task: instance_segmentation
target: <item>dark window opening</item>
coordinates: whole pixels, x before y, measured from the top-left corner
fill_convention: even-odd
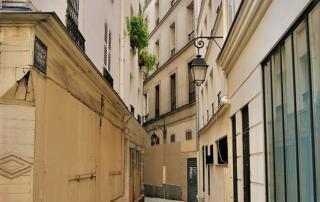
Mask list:
[[[131,105],[130,106],[130,111],[133,115],[134,117],[135,112],[135,108]]]
[[[202,146],[202,176],[203,188],[203,192],[205,192],[205,163],[206,165],[205,158],[205,146]]]
[[[170,77],[171,83],[171,110],[175,110],[176,108],[176,74],[174,74]]]
[[[189,131],[187,132],[186,133],[186,140],[191,140],[192,138],[192,133],[193,132]]]
[[[217,152],[218,160],[218,164],[227,164],[228,162],[228,147],[227,136],[226,136],[222,138],[217,141]]]
[[[210,145],[209,149],[207,146],[206,149],[206,164],[208,165],[212,165],[214,162],[213,147],[213,145]]]
[[[159,145],[160,141],[157,135],[155,134],[154,133],[151,137],[151,146]]]
[[[244,197],[244,202],[250,202],[251,200],[250,198],[251,194],[251,190],[250,185],[251,187],[250,178],[250,161],[249,134],[249,112],[247,104],[241,111],[242,113],[242,122],[243,142],[243,177],[244,183],[243,181]]]
[[[232,149],[233,155],[232,153],[233,161],[233,200],[234,202],[238,202],[238,185],[237,180],[238,182],[237,171],[237,153],[236,136],[236,118],[234,115],[231,120],[232,120]]]
[[[173,134],[170,136],[171,142],[172,143],[176,142],[175,141],[175,134]]]
[[[77,0],[67,0],[66,22],[66,27],[68,31],[71,35],[72,37],[82,50],[85,50],[85,40],[80,31],[78,28],[78,21],[79,5],[79,1]]]
[[[189,103],[195,102],[196,98],[195,89],[195,84],[193,82],[191,71],[190,64],[192,63],[189,63],[188,65],[188,69],[189,85]]]
[[[155,117],[158,117],[160,114],[160,108],[159,110],[160,106],[160,89],[159,85],[155,87]]]

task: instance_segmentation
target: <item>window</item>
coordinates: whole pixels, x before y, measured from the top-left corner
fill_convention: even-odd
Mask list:
[[[176,32],[176,26],[174,21],[170,26],[170,45],[169,43],[170,47],[169,45],[171,52],[171,56],[174,56],[175,54],[176,37],[175,38]]]
[[[175,110],[176,108],[176,74],[173,74],[173,76],[172,74],[170,78],[171,82],[171,91],[170,89],[171,93],[171,110]]]
[[[158,136],[156,134],[152,134],[154,135],[151,135],[151,146],[154,146],[159,145],[159,141],[160,143]]]
[[[310,43],[311,70],[311,75],[315,77],[312,78],[313,100],[313,111],[314,123],[320,123],[320,81],[319,77],[320,73],[320,56],[319,58],[320,52],[320,4],[318,4],[314,10],[309,14],[309,20],[310,24],[309,25],[310,29],[309,33]],[[314,124],[314,141],[316,165],[316,171],[319,177],[320,170],[320,124]],[[320,193],[320,178],[317,177],[316,183],[317,187],[317,193]],[[320,197],[318,194],[317,198]]]
[[[160,114],[160,89],[159,85],[155,87],[155,117],[158,117]]]
[[[315,193],[320,193],[319,188],[320,183],[318,178],[320,165],[319,152],[318,148],[319,142],[319,125],[318,104],[320,99],[318,95],[319,91],[319,30],[320,8],[319,3],[313,2],[302,15],[299,20],[289,31],[263,63],[264,93],[265,128],[267,171],[267,182],[268,202],[291,201],[295,202],[302,201],[315,201]]]
[[[242,0],[228,0],[228,27],[230,28],[235,16],[238,9],[240,5],[241,1]]]
[[[160,10],[159,5],[159,0],[156,0],[155,5],[155,15],[156,27],[158,25],[160,20],[159,19],[159,12],[160,14],[159,8]]]
[[[218,106],[219,108],[221,105],[221,94],[222,96],[221,91],[219,91],[218,95],[217,93]]]
[[[194,85],[191,73],[191,69],[190,67],[191,61],[188,65],[188,69],[189,85],[189,103],[195,102],[196,99],[195,96],[196,98],[195,93],[195,83]]]
[[[135,109],[133,106],[134,105],[130,105],[130,111],[133,115],[134,117]]]
[[[160,49],[159,44],[159,38],[155,43],[155,54],[157,61],[156,68],[160,67],[159,66],[160,56],[160,51],[159,53]]]
[[[217,144],[217,154],[218,164],[227,164],[228,162],[228,151],[227,136],[224,137],[220,139],[216,142]]]
[[[176,142],[175,141],[175,134],[172,134],[170,137],[171,144],[172,143]]]
[[[206,149],[207,149],[206,152],[206,164],[208,165],[212,165],[214,162],[213,146],[213,145],[210,145],[209,149],[207,146]]]
[[[107,23],[105,23],[104,36],[104,64],[105,68],[107,68],[110,73],[111,70],[111,49],[112,37],[111,30],[109,28]]]
[[[186,140],[191,140],[192,138],[192,132],[191,131],[187,131],[186,134]]]
[[[71,35],[72,37],[82,50],[85,50],[85,40],[78,28],[78,22],[79,4],[79,0],[67,0],[66,20],[66,27],[68,31]]]
[[[203,192],[205,192],[205,163],[206,165],[205,159],[206,158],[205,154],[206,156],[205,151],[205,146],[202,146],[202,184]]]
[[[144,115],[147,116],[148,114],[148,95],[146,94],[144,94],[143,98],[144,96]]]
[[[250,153],[249,130],[249,112],[248,105],[247,105],[241,109],[242,119],[242,126],[243,146],[243,180],[244,198],[244,202],[250,202],[251,200],[251,192],[250,173]]]
[[[189,5],[187,7],[187,20],[186,18],[187,22],[186,24],[187,26],[188,36],[188,40],[189,42],[193,40],[195,36],[194,31],[194,1],[191,1]]]
[[[237,163],[237,152],[236,131],[236,119],[235,115],[231,118],[232,124],[232,151],[233,169],[233,200],[234,202],[238,202],[238,186]]]

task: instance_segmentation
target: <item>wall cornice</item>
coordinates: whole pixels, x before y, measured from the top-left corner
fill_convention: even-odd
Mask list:
[[[243,1],[243,4],[240,9],[230,30],[226,40],[219,55],[218,54],[217,62],[227,74],[231,69],[240,54],[245,47],[251,36],[259,24],[261,19],[264,15],[270,4],[271,4],[272,0],[252,0],[247,1]]]

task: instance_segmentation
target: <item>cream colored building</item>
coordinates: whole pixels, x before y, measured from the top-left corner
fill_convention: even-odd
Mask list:
[[[270,0],[262,1],[216,1],[202,0],[198,24],[198,32],[206,36],[223,36],[223,40],[218,42],[222,50],[212,41],[205,46],[201,52],[209,66],[207,73],[206,80],[199,89],[200,113],[199,117],[200,133],[200,171],[199,196],[201,201],[257,201],[261,202],[268,201],[278,202],[287,201],[316,201],[315,197],[319,195],[319,181],[317,177],[319,172],[318,138],[319,108],[319,46],[320,8],[319,1],[306,0],[274,1]]]
[[[136,15],[139,9],[139,1],[94,1],[36,1],[1,1],[0,33],[0,115],[0,180],[1,184],[0,201],[139,201],[142,196],[143,153],[147,134],[141,125],[142,105],[142,73],[137,64],[137,55],[129,50],[129,39],[126,31],[125,16]],[[47,47],[46,70],[35,66],[35,46],[41,54]],[[42,54],[36,58],[43,58]]]
[[[196,179],[196,174],[192,169],[196,169],[197,152],[196,141],[196,121],[195,88],[192,83],[188,65],[195,56],[195,50],[193,46],[193,38],[195,34],[196,15],[197,1],[189,0],[164,1],[160,0],[151,0],[145,5],[144,15],[147,21],[150,34],[149,51],[157,56],[157,64],[154,70],[144,81],[145,117],[144,126],[149,135],[148,146],[146,150],[146,159],[151,152],[153,155],[153,163],[145,164],[145,189],[146,195],[151,192],[147,189],[154,189],[153,195],[158,195],[163,196],[163,193],[173,192],[173,195],[166,195],[167,198],[189,200],[193,201],[197,194],[196,188],[193,192],[192,186],[187,187],[188,181],[188,163],[193,161],[195,166],[189,171]],[[177,151],[177,153],[166,152],[166,148]],[[160,164],[155,162],[159,159],[170,158],[170,160],[166,161],[159,160]],[[180,162],[176,169],[171,169],[171,165],[175,165]],[[160,171],[160,174],[155,174],[154,170]],[[193,194],[188,196],[188,192]]]
[[[9,11],[50,12],[55,12],[67,29],[77,30],[75,35],[81,35],[79,40],[88,56],[102,74],[107,74],[110,80],[112,76],[113,87],[125,103],[129,110],[134,112],[135,118],[142,121],[143,93],[143,85],[142,83],[144,76],[138,65],[138,59],[137,54],[131,51],[129,37],[127,32],[126,17],[138,15],[139,9],[139,0],[111,0],[101,1],[97,0],[93,1],[75,0],[58,0],[53,2],[49,0],[24,0],[20,1],[14,0],[7,1],[1,0],[2,12]],[[142,8],[145,2],[141,2]],[[75,26],[71,25],[74,21]],[[69,23],[68,19],[73,22]]]

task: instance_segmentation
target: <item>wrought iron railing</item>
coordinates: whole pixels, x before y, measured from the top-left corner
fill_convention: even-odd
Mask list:
[[[103,68],[103,75],[105,79],[111,86],[112,88],[113,86],[113,79],[109,72],[108,72],[106,68]]]
[[[194,30],[192,31],[188,34],[188,40],[189,42],[193,40],[195,37],[195,35]]]

